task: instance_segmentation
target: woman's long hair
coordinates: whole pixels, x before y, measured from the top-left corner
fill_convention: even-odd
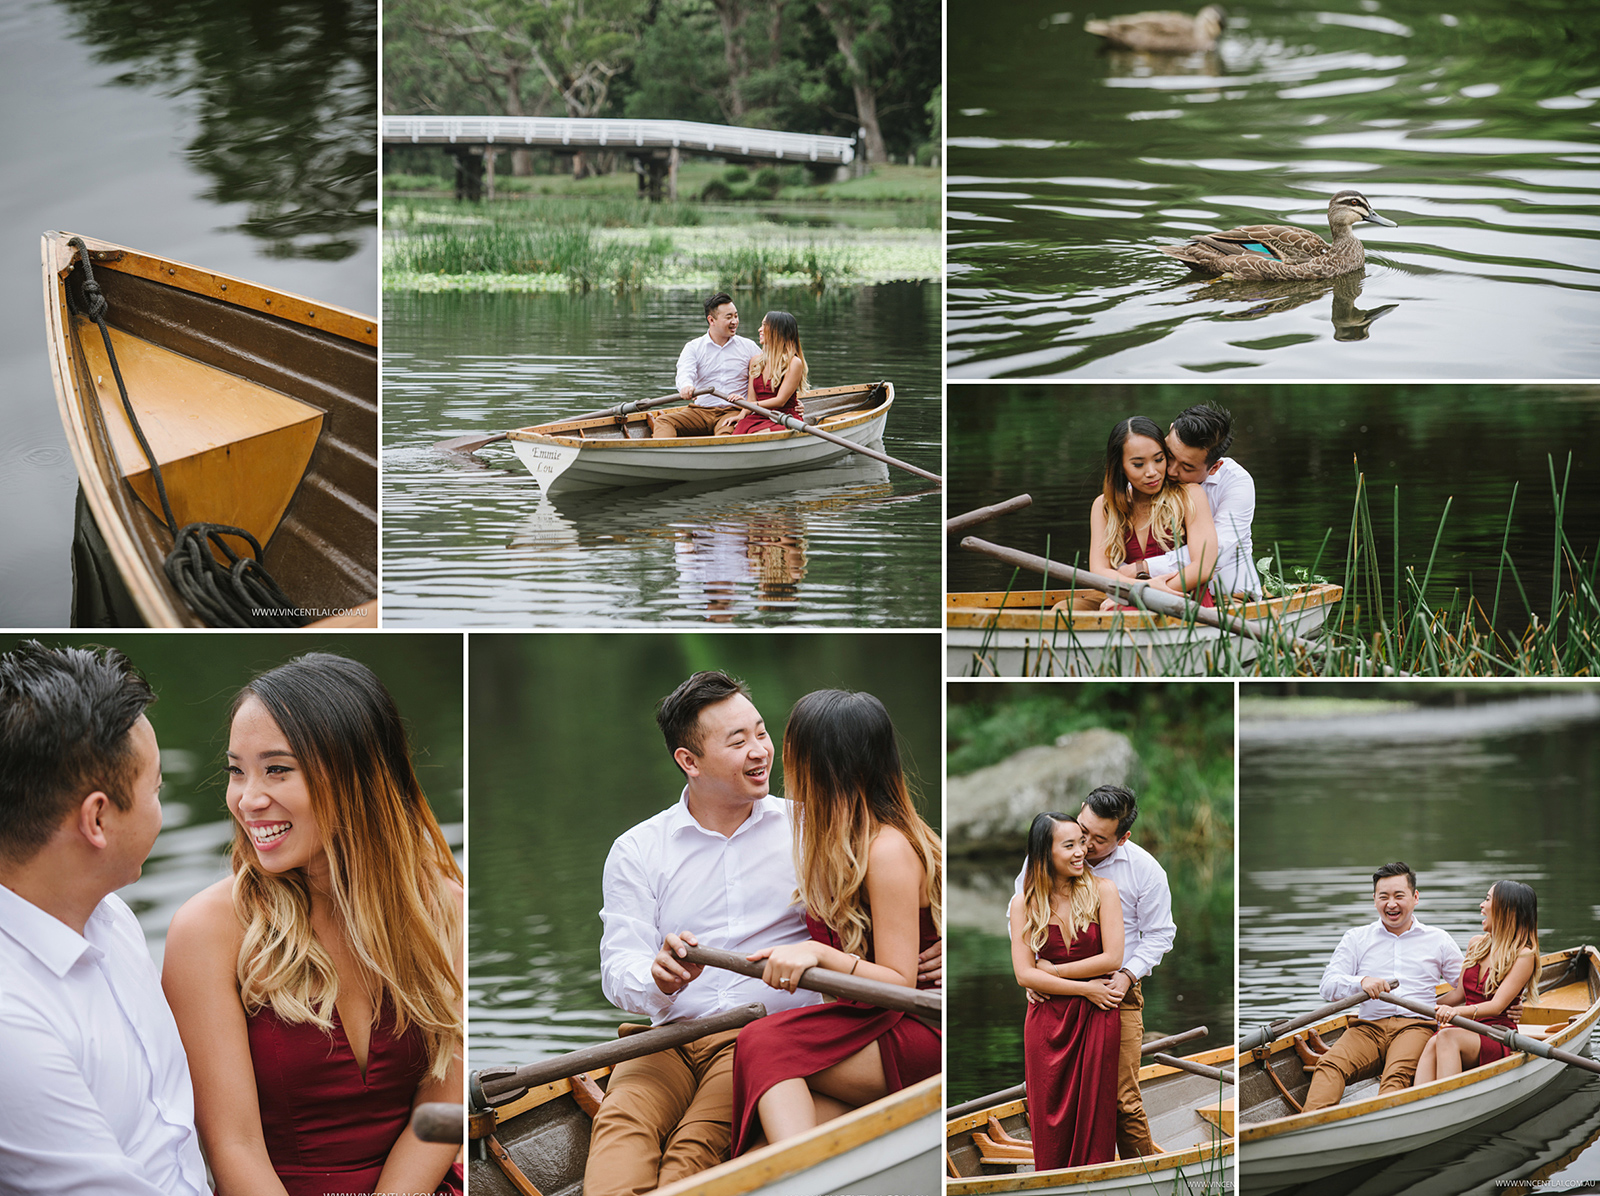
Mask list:
[[[1045,944],[1053,911],[1052,896],[1064,882],[1068,899],[1067,922],[1070,942],[1097,920],[1100,906],[1099,888],[1095,875],[1086,862],[1082,877],[1061,876],[1056,873],[1053,858],[1054,840],[1057,826],[1067,821],[1079,826],[1076,819],[1066,814],[1049,812],[1037,815],[1030,826],[1022,894],[1025,916],[1024,936],[1029,948],[1037,953]]]
[[[1484,963],[1480,973],[1485,996],[1491,998],[1522,951],[1531,948],[1535,958],[1535,967],[1523,994],[1523,1001],[1529,1004],[1537,1002],[1538,965],[1537,906],[1536,892],[1529,886],[1516,881],[1500,880],[1490,888],[1489,933],[1473,938],[1464,956],[1463,967]]]
[[[414,1023],[422,1028],[433,1078],[443,1078],[463,1042],[462,987],[454,964],[463,938],[459,909],[446,883],[462,876],[414,773],[403,722],[387,689],[366,666],[334,654],[310,653],[254,678],[235,699],[229,721],[251,697],[260,701],[281,730],[303,771],[329,867],[332,903],[357,961],[382,984],[380,995],[393,1005],[397,1034]],[[312,1023],[330,1032],[339,981],[330,956],[311,931],[311,888],[303,868],[276,874],[262,868],[243,825],[236,824],[232,855],[234,909],[245,929],[236,968],[241,1000],[250,1014],[269,1006],[285,1023]]]
[[[1152,439],[1165,450],[1164,434],[1156,423],[1145,416],[1134,416],[1118,423],[1113,429],[1107,444],[1103,489],[1108,557],[1113,567],[1121,565],[1126,557],[1126,540],[1129,532],[1135,525],[1133,492],[1124,469],[1124,447],[1131,436],[1138,435]],[[1152,532],[1165,553],[1183,542],[1190,509],[1188,494],[1182,484],[1165,479],[1161,490],[1152,497]]]
[[[762,320],[767,332],[764,348],[753,359],[754,370],[776,392],[793,359],[799,357],[802,364],[802,378],[797,390],[803,391],[809,388],[809,369],[800,342],[797,319],[786,311],[769,311]]]
[[[810,914],[838,932],[845,951],[863,955],[872,927],[865,884],[870,846],[881,827],[892,826],[905,835],[922,860],[933,921],[942,927],[941,847],[937,836],[916,811],[907,786],[892,722],[881,701],[869,694],[826,689],[806,695],[792,708],[784,734],[783,757],[786,796],[795,804],[795,860],[798,882],[797,897]]]

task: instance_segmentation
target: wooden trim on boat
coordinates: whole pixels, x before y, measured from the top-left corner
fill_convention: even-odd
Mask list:
[[[946,627],[1026,631],[1096,632],[1180,629],[1190,625],[1183,619],[1130,609],[1109,611],[1091,610],[1051,610],[1057,602],[1069,601],[1082,594],[1099,600],[1105,596],[1094,590],[1057,589],[1016,591],[954,592],[946,593]],[[1331,583],[1300,587],[1287,596],[1225,606],[1228,614],[1254,620],[1280,620],[1309,608],[1331,604],[1342,599],[1342,587]]]
[[[497,1106],[492,1110],[496,1126],[574,1090],[570,1077],[535,1087],[516,1099],[503,1105]],[[612,1069],[608,1067],[598,1067],[585,1072],[593,1081],[609,1074]]]

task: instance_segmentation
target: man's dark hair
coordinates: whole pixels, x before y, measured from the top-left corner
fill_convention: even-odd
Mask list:
[[[1410,889],[1415,892],[1417,888],[1416,876],[1409,865],[1400,860],[1380,866],[1373,874],[1372,878],[1374,889],[1382,879],[1395,877],[1406,876]]]
[[[727,292],[716,292],[705,301],[704,308],[705,316],[709,319],[712,313],[721,305],[734,302],[732,298]]]
[[[156,696],[125,656],[114,649],[48,648],[32,640],[0,656],[0,857],[19,863],[30,859],[48,842],[69,812],[89,793],[102,790],[124,812],[133,805],[130,789],[139,765],[129,731]]]
[[[669,752],[674,754],[679,747],[687,748],[692,754],[699,755],[704,744],[699,719],[702,708],[738,694],[750,698],[750,692],[745,682],[718,671],[701,671],[691,676],[657,704],[656,720],[663,734]]]
[[[1172,429],[1187,447],[1205,450],[1207,467],[1214,465],[1226,452],[1232,443],[1231,414],[1225,409],[1207,403],[1188,407],[1173,420]]]
[[[1118,839],[1127,834],[1137,819],[1136,797],[1132,791],[1119,786],[1105,785],[1092,790],[1084,799],[1084,804],[1100,818],[1116,821]]]

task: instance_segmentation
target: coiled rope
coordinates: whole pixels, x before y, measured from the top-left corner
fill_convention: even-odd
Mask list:
[[[68,287],[69,307],[74,313],[87,316],[98,325],[125,413],[150,468],[162,511],[164,528],[173,536],[173,548],[162,563],[166,576],[190,609],[209,627],[296,627],[305,625],[306,618],[295,613],[295,604],[282,591],[260,560],[263,549],[251,533],[235,526],[195,521],[178,529],[158,463],[131,404],[106,323],[108,303],[94,277],[89,250],[82,237],[74,236],[66,243],[77,250],[84,277],[81,284],[85,307],[80,311]],[[251,556],[240,556],[224,538],[232,535],[248,543]],[[224,568],[207,545],[213,545],[230,560]]]

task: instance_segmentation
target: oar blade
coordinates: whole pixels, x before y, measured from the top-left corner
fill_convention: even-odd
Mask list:
[[[438,442],[433,446],[437,451],[451,453],[473,453],[489,444],[508,438],[508,432],[499,432],[485,436],[480,434],[456,437]]]

